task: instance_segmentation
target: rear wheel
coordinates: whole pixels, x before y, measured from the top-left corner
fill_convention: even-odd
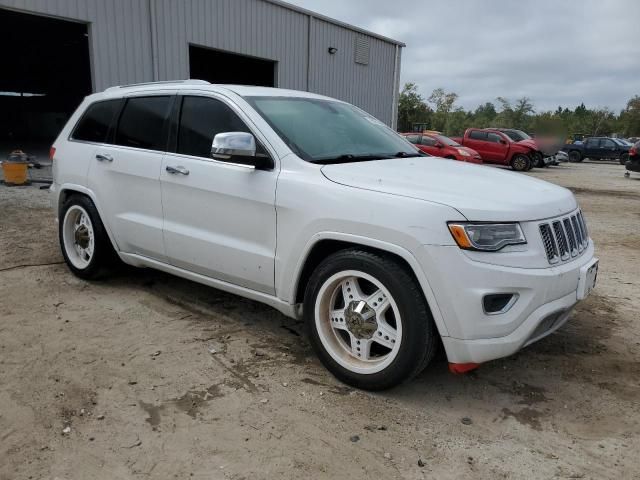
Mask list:
[[[370,390],[387,389],[411,378],[423,370],[435,353],[437,345],[437,332],[427,304],[420,288],[410,272],[402,265],[388,257],[356,249],[349,249],[331,255],[314,272],[306,288],[304,303],[304,316],[309,329],[311,342],[318,356],[327,369],[342,381],[355,387]]]
[[[576,150],[571,150],[568,154],[569,161],[573,163],[582,162],[583,158],[580,152]]]
[[[113,265],[116,255],[97,211],[93,203],[88,197],[81,195],[71,195],[63,204],[60,212],[59,233],[59,239],[64,259],[71,271],[77,276],[84,279],[95,279],[105,272],[108,266]]]
[[[523,154],[517,154],[512,158],[511,163],[511,168],[516,171],[520,172],[529,170],[531,167],[531,160],[527,155]]]
[[[619,160],[621,165],[625,165],[626,163],[629,159],[629,154],[627,153],[625,153],[621,155]]]

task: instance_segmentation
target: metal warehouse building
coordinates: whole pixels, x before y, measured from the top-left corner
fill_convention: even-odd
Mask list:
[[[272,86],[310,91],[342,99],[359,106],[391,126],[395,127],[402,43],[276,0],[0,0],[0,113],[0,151],[21,146],[25,143],[50,142],[85,95],[114,85],[189,78],[199,78],[212,82]]]

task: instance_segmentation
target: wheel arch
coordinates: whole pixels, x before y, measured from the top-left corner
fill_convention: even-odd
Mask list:
[[[330,232],[316,235],[307,243],[297,267],[290,297],[294,304],[302,304],[307,283],[316,267],[328,256],[338,251],[350,248],[357,248],[393,258],[408,269],[420,286],[437,328],[441,336],[448,336],[448,332],[429,281],[420,266],[417,260],[410,251],[402,247],[382,241],[353,235]]]
[[[81,195],[87,197],[94,205],[100,217],[103,226],[115,251],[119,254],[119,249],[116,241],[107,222],[105,222],[105,216],[102,209],[93,192],[89,189],[83,186],[74,184],[64,184],[59,187],[59,192],[57,196],[56,216],[60,222],[60,213],[62,206],[67,199],[73,195]]]

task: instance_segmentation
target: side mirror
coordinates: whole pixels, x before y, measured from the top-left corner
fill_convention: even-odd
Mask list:
[[[506,145],[507,143],[504,139],[500,139],[499,142],[501,144]]]
[[[438,148],[442,148],[445,146],[442,143],[438,142],[434,145]]]
[[[250,133],[242,132],[223,132],[215,135],[212,143],[211,152],[211,157],[216,160],[245,165],[252,166],[258,169],[268,169],[273,168],[273,161],[268,155],[256,153],[256,144],[254,136]]]

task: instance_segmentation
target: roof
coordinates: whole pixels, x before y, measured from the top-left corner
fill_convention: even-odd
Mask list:
[[[340,21],[304,8],[296,6],[284,1],[278,0],[263,0],[269,3],[280,6],[287,9],[301,13],[313,18],[317,18],[323,21],[342,27],[385,41],[402,47],[406,47],[406,44],[397,40],[369,31],[345,22]]]
[[[216,91],[225,90],[230,91],[242,97],[260,96],[300,97],[332,100],[336,100],[332,98],[304,91],[277,88],[241,85],[217,84],[212,84],[204,80],[190,79],[188,80],[162,81],[123,85],[110,87],[100,93],[94,94],[103,98],[116,97],[138,93],[155,92],[165,90],[194,90]]]

